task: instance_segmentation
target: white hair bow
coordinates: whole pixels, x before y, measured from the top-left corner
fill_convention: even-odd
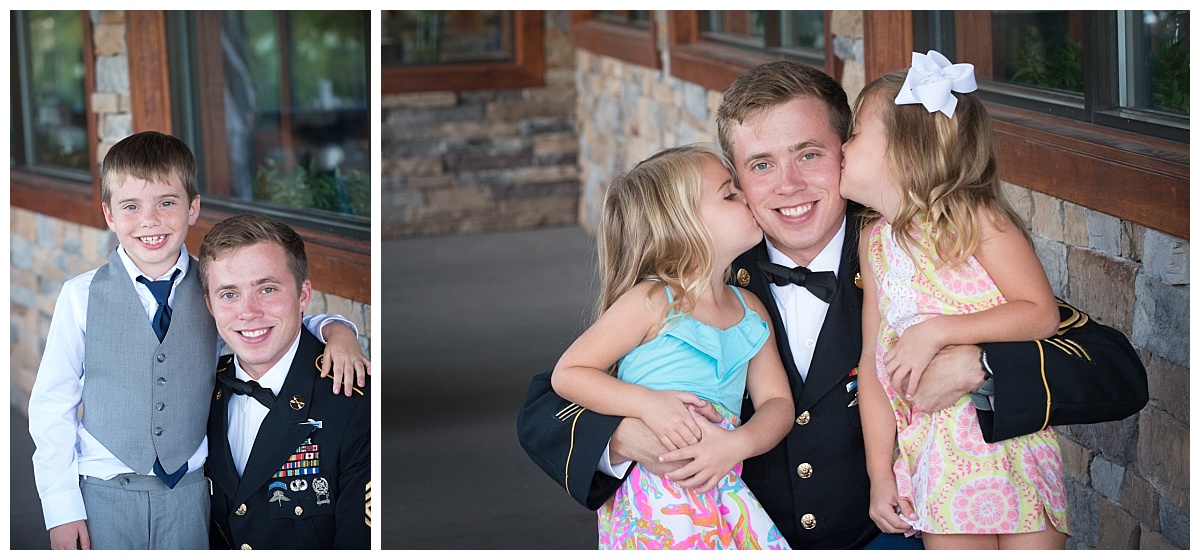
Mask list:
[[[899,93],[895,100],[896,105],[921,103],[930,113],[940,111],[951,119],[958,101],[951,92],[968,93],[977,90],[973,65],[966,63],[953,64],[942,54],[931,49],[927,55],[912,52],[912,64]]]

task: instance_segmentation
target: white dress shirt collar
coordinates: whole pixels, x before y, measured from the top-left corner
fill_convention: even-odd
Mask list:
[[[813,271],[831,271],[838,274],[845,239],[846,221],[844,217],[841,226],[838,232],[812,261],[805,267]],[[770,262],[792,268],[799,265],[774,246],[770,239],[766,238],[767,250]]]
[[[179,269],[181,273],[175,281],[175,286],[187,273],[190,262],[189,254],[185,245],[181,245],[179,256],[174,266],[166,271],[163,275],[157,278],[151,279],[156,281],[170,279],[172,274],[175,269]],[[137,278],[145,275],[136,265],[128,255],[122,246],[118,246],[117,251],[127,273],[135,284],[138,284]]]
[[[270,388],[277,397],[286,379],[298,348],[300,333],[298,332],[288,351],[263,375],[257,381],[262,387]],[[245,381],[253,379],[249,374],[244,371],[235,355],[234,363],[237,379]]]

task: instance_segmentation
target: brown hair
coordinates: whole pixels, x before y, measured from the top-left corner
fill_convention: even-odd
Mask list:
[[[644,279],[659,279],[663,288],[669,288],[674,298],[664,315],[664,321],[676,310],[689,311],[715,267],[712,235],[698,214],[702,183],[702,167],[705,160],[711,157],[730,170],[729,162],[711,145],[700,143],[662,150],[613,180],[605,195],[599,228],[598,251],[601,289],[597,312],[602,314],[619,298]]]
[[[845,91],[840,84],[818,69],[791,61],[782,60],[759,65],[736,79],[725,92],[717,113],[718,138],[721,149],[730,160],[734,158],[731,131],[734,122],[740,124],[760,111],[783,104],[800,97],[809,96],[819,99],[827,105],[830,123],[842,142],[846,141],[851,118],[851,114]]]
[[[281,246],[287,256],[287,266],[294,276],[298,290],[308,277],[307,260],[303,241],[297,232],[282,222],[260,213],[244,213],[225,219],[214,226],[205,237],[200,247],[198,259],[203,292],[208,293],[207,271],[213,261],[234,250],[260,243],[275,243]]]
[[[855,103],[854,114],[859,115],[865,103],[874,101],[885,130],[889,169],[904,193],[892,232],[903,247],[916,246],[911,227],[905,227],[916,219],[931,225],[940,234],[933,237],[934,256],[943,263],[953,266],[961,263],[977,249],[980,241],[979,209],[985,210],[997,226],[1003,228],[1006,221],[1011,222],[1029,239],[1021,218],[1004,199],[1000,190],[997,162],[989,116],[982,100],[976,95],[954,93],[958,103],[952,119],[939,112],[930,113],[920,104],[898,105],[894,103],[907,74],[907,69],[882,75],[864,88]]]
[[[124,138],[109,149],[101,166],[101,195],[103,204],[110,205],[113,190],[124,177],[131,177],[148,181],[168,182],[172,175],[178,176],[186,192],[189,204],[199,196],[197,182],[197,164],[192,152],[184,142],[175,137],[156,131],[144,131]]]

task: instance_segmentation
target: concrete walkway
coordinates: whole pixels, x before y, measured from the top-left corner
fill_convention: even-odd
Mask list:
[[[594,549],[596,545],[595,515],[574,502],[530,461],[516,440],[516,415],[531,376],[552,367],[561,353],[589,323],[597,286],[593,240],[581,228],[573,227],[493,234],[390,240],[382,244],[382,323],[375,346],[382,373],[375,380],[382,393],[382,473],[379,518],[383,549]]]
[[[45,528],[41,505],[34,481],[32,459],[34,445],[28,430],[28,420],[15,405],[10,410],[10,485],[9,490],[10,512],[10,550],[46,550],[50,548],[49,533]]]

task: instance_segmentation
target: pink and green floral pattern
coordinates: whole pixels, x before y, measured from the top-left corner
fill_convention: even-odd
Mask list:
[[[598,511],[599,549],[789,549],[788,544],[757,500],[741,479],[742,468],[740,464],[713,489],[702,494],[679,486],[675,483],[657,476],[635,465],[624,483]],[[737,417],[718,404],[713,404],[726,419],[721,425],[726,429],[735,429]]]
[[[893,389],[881,359],[907,328],[936,315],[973,313],[1001,304],[1006,300],[974,256],[958,268],[939,266],[932,261],[932,239],[939,233],[926,225],[918,225],[918,247],[906,253],[892,236],[892,226],[880,219],[871,232],[868,263],[863,263],[877,281],[881,320],[876,355],[876,369],[897,421],[897,444],[894,471],[900,496],[911,500],[919,517],[913,529],[934,534],[1007,534],[1033,532],[1051,528],[1068,533],[1066,495],[1062,475],[1062,461],[1055,433],[1051,429],[991,444],[983,440],[975,408],[966,395],[955,406],[930,414],[914,412],[904,397]]]

